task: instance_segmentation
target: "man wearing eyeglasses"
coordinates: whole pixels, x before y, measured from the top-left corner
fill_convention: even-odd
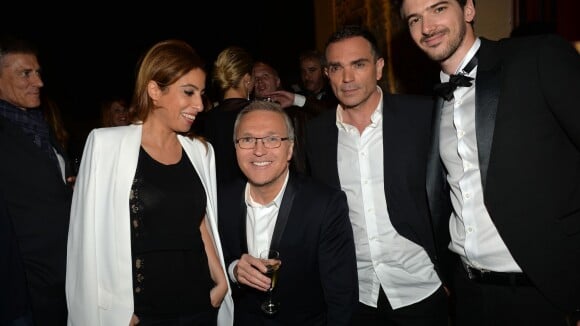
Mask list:
[[[219,228],[222,239],[224,256],[230,280],[234,283],[233,290],[234,302],[236,306],[234,319],[236,325],[349,325],[352,313],[358,301],[355,249],[352,230],[348,217],[346,194],[294,172],[289,172],[289,162],[292,158],[295,136],[291,121],[277,103],[264,101],[254,101],[239,113],[234,125],[234,141],[238,163],[248,182],[241,181],[222,187],[218,195]],[[267,249],[277,250],[280,254],[281,265],[273,294],[274,300],[279,303],[278,313],[267,317],[259,308],[266,297],[264,292],[270,288],[271,280],[263,274],[268,270],[259,258],[259,253]]]

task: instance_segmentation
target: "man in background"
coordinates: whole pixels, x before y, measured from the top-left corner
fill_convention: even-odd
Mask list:
[[[69,173],[67,158],[64,151],[46,122],[40,109],[40,91],[43,86],[36,49],[25,41],[7,36],[0,38],[0,242],[0,325],[66,325],[67,313],[64,284],[65,280],[66,248],[72,186],[67,180]]]
[[[309,50],[301,53],[299,57],[299,63],[301,83],[299,91],[297,93],[306,97],[305,105],[311,105],[324,106],[317,111],[334,110],[338,102],[329,85],[327,76],[323,73],[326,66],[324,55],[315,50]],[[308,103],[309,99],[311,103]]]

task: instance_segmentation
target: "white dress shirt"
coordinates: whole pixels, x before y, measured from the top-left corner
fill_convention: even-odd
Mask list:
[[[356,128],[343,122],[342,115],[344,111],[340,105],[337,111],[338,143],[338,169],[341,187],[347,196],[350,220],[353,228],[356,251],[359,283],[359,300],[366,305],[376,307],[381,285],[393,309],[407,306],[425,299],[437,290],[441,284],[430,258],[422,247],[398,234],[390,222],[384,188],[383,162],[382,93],[380,88],[381,100],[371,118],[371,124],[360,134]]]
[[[254,257],[259,257],[260,252],[270,249],[271,241],[276,223],[283,196],[289,178],[289,174],[287,170],[283,187],[271,203],[263,205],[255,202],[251,196],[249,183],[246,184],[245,193],[245,201],[247,209],[246,220],[246,234],[248,250],[248,254]],[[237,282],[234,273],[234,269],[239,260],[234,260],[228,268],[228,273],[231,279]]]
[[[442,112],[440,134],[440,152],[442,160],[448,172],[447,178],[451,189],[451,199],[454,211],[450,220],[450,231],[451,237],[450,250],[460,255],[464,263],[476,268],[504,272],[521,272],[495,227],[484,204],[475,127],[475,79],[477,72],[477,66],[467,75],[474,78],[471,87],[458,87],[454,92],[454,99],[445,102]],[[458,72],[464,68],[478,50],[481,42],[478,38],[458,68]],[[441,72],[441,82],[449,81],[449,75]]]

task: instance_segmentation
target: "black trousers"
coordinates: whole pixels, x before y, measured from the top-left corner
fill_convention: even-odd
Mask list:
[[[213,326],[217,325],[217,317],[218,309],[213,309],[208,311],[194,314],[183,314],[178,316],[174,315],[165,317],[156,315],[155,316],[151,316],[140,314],[136,314],[140,320],[138,326]]]
[[[415,304],[397,309],[392,308],[382,288],[380,290],[377,306],[377,308],[368,306],[359,302],[358,310],[353,314],[353,320],[351,325],[356,326],[362,325],[369,326],[449,326],[449,320],[448,297],[443,287],[440,287],[437,291],[427,298]]]
[[[452,298],[455,308],[452,326],[499,326],[530,325],[568,326],[572,325],[566,319],[564,312],[560,311],[549,302],[533,285],[502,285],[482,283],[469,279],[463,267],[459,263],[454,276],[454,294]]]

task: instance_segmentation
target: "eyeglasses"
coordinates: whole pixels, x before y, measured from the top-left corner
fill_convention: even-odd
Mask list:
[[[268,136],[264,137],[244,137],[236,139],[235,143],[242,149],[254,149],[259,139],[261,141],[263,146],[268,149],[272,149],[277,148],[281,146],[282,141],[286,141],[291,139],[289,137]]]

